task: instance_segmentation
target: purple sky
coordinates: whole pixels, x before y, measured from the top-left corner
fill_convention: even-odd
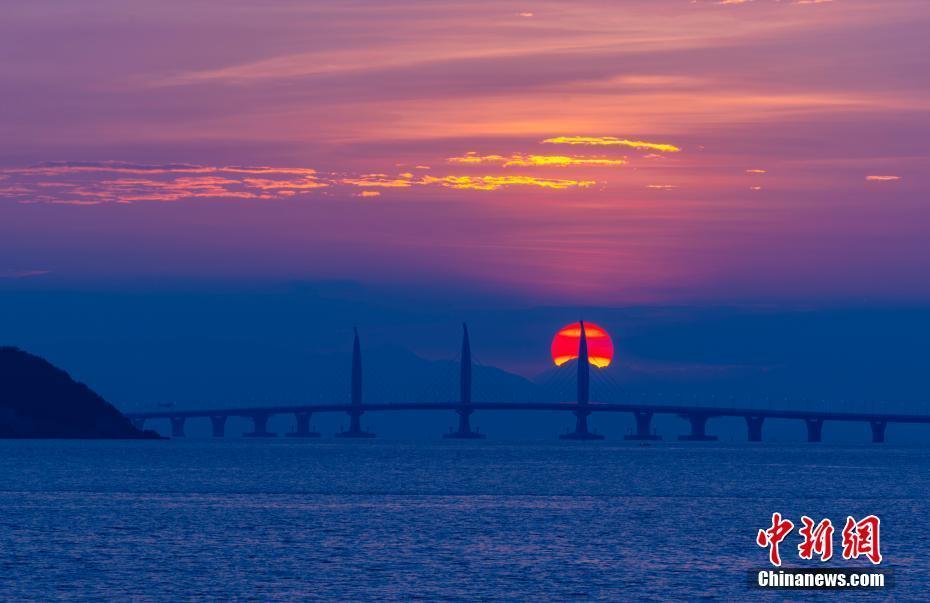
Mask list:
[[[926,301],[930,295],[930,148],[930,59],[926,49],[930,4],[924,0],[660,0],[552,2],[243,2],[86,0],[17,4],[4,8],[0,34],[0,281],[96,282],[114,279],[278,280],[343,278],[375,283],[444,286],[452,283],[551,302],[611,304],[719,299],[798,299]]]

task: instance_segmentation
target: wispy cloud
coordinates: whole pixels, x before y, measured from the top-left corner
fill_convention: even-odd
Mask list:
[[[338,182],[354,186],[363,187],[392,188],[408,188],[412,186],[412,181],[408,178],[401,177],[395,178],[382,173],[377,173],[373,174],[367,174],[357,177],[343,178]]]
[[[5,271],[0,271],[0,279],[22,279],[35,277],[45,275],[51,272],[48,270],[9,270]]]
[[[424,184],[439,184],[445,187],[459,189],[483,190],[488,191],[511,186],[527,186],[547,188],[551,189],[582,188],[594,185],[596,181],[529,177],[531,176],[445,176],[441,177],[425,176],[420,181]]]
[[[550,144],[585,145],[590,146],[622,146],[642,150],[650,150],[664,152],[680,152],[680,148],[671,144],[650,142],[637,140],[622,139],[611,136],[592,137],[586,136],[562,136],[545,139],[541,143]]]
[[[866,181],[893,181],[900,180],[902,177],[895,175],[870,175],[866,176]]]
[[[309,168],[260,166],[218,166],[182,164],[147,165],[119,162],[52,162],[24,168],[10,168],[2,170],[5,180],[0,186],[0,197],[12,198],[22,203],[45,203],[84,206],[108,203],[169,202],[198,198],[267,200],[288,197],[331,185],[318,177],[316,170]]]
[[[598,157],[586,157],[555,155],[517,154],[506,156],[493,154],[489,155],[479,155],[475,152],[469,152],[462,156],[448,158],[446,162],[458,164],[497,164],[505,167],[518,166],[552,166],[557,167],[580,166],[620,166],[628,163],[626,159],[619,158],[613,159]]]

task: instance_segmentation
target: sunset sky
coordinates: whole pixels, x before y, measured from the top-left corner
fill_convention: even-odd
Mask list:
[[[930,55],[927,51],[930,5],[926,0],[655,0],[552,2],[243,2],[90,0],[16,3],[4,7],[0,34],[0,285],[117,282],[263,282],[337,279],[428,288],[460,287],[554,303],[613,304],[717,300],[857,300],[926,301],[930,296]]]

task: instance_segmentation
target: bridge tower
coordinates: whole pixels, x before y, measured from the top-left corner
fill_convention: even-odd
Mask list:
[[[579,351],[577,363],[577,408],[574,412],[576,419],[576,427],[574,432],[570,432],[560,435],[560,439],[581,440],[601,440],[604,436],[588,431],[587,418],[591,412],[589,408],[590,368],[586,334],[584,322],[580,320],[580,336]]]
[[[456,411],[458,415],[458,427],[457,431],[446,433],[442,437],[453,439],[482,439],[485,435],[471,429],[470,416],[474,411],[471,407],[472,377],[472,363],[470,343],[467,325],[463,323],[463,335],[460,366],[460,396],[459,407]]]
[[[336,434],[336,437],[351,438],[368,438],[375,437],[375,434],[366,430],[362,430],[360,420],[363,413],[362,404],[362,369],[359,336],[356,328],[354,328],[354,336],[351,381],[351,397],[350,410],[346,411],[350,419],[350,426],[348,431],[342,431]]]

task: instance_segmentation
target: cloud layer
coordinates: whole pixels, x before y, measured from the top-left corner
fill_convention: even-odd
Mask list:
[[[196,278],[345,278],[430,283],[449,279],[551,299],[570,295],[586,302],[753,296],[887,296],[910,300],[927,295],[925,282],[930,168],[926,36],[930,5],[923,0],[759,0],[739,2],[668,0],[429,3],[419,2],[164,2],[139,4],[86,0],[78,11],[66,2],[11,4],[0,21],[0,66],[0,255],[14,268],[50,270],[43,279],[185,274]]]

